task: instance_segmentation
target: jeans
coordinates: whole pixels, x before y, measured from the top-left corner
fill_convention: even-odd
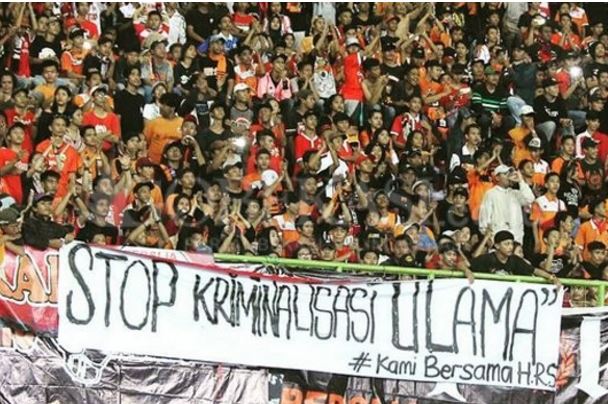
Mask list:
[[[573,120],[573,124],[574,130],[575,128],[577,132],[581,132],[586,125],[586,113],[585,111],[577,110],[569,110],[568,113],[568,117]]]
[[[522,121],[520,115],[521,108],[527,104],[523,99],[518,96],[512,96],[507,98],[507,106],[511,114],[511,116],[515,121],[516,125],[520,125]]]
[[[547,143],[551,143],[551,141],[556,131],[557,127],[556,123],[552,121],[547,121],[540,124],[537,124],[535,128],[537,132],[540,132],[539,135],[543,136]]]

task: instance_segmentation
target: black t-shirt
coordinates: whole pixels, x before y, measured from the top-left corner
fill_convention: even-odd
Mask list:
[[[174,72],[173,72],[175,83],[176,85],[180,85],[184,88],[187,89],[191,88],[190,82],[193,74],[199,70],[198,63],[195,59],[189,67],[185,67],[182,63],[177,63],[174,67]]]
[[[462,215],[458,213],[450,206],[449,206],[442,217],[444,220],[445,226],[444,224],[443,230],[458,230],[466,226],[472,228],[476,227],[471,217],[468,207],[465,207],[465,211]]]
[[[563,118],[567,118],[567,113],[565,105],[563,100],[559,95],[553,102],[549,102],[544,95],[536,97],[534,104],[534,109],[536,113],[536,122],[540,124],[548,121],[552,121],[559,125],[559,119]]]
[[[61,43],[58,37],[52,42],[48,42],[44,37],[39,35],[34,40],[30,48],[30,56],[36,58],[41,58],[41,52],[45,59],[53,56],[53,52],[57,59],[60,59],[62,51]],[[31,71],[32,75],[42,75],[42,69],[41,64],[31,64]]]
[[[589,163],[584,159],[580,161],[580,168],[584,176],[585,182],[583,189],[583,195],[586,197],[590,197],[599,193],[601,193],[603,185],[604,177],[604,171],[603,166],[600,160],[598,159],[593,163]]]
[[[567,277],[574,267],[569,261],[567,256],[561,255],[554,255],[551,266],[550,272],[558,277]],[[547,254],[537,254],[534,260],[535,265],[539,267],[546,260],[548,256]]]
[[[209,147],[214,141],[219,140],[225,141],[230,139],[231,135],[229,131],[225,130],[222,133],[218,134],[212,131],[212,130],[208,128],[197,134],[196,139],[202,151],[209,151]]]
[[[518,26],[519,28],[524,27],[529,28],[531,25],[533,17],[534,18],[538,16],[540,14],[532,15],[528,12],[524,12],[520,17],[518,21]]]
[[[217,76],[217,68],[218,62],[210,59],[209,57],[205,57],[200,60],[199,68],[200,66],[200,71],[204,74],[207,79],[209,87],[219,92],[224,92],[227,87],[227,79],[234,79],[235,76],[233,63],[226,56],[226,73],[227,77],[222,90],[218,89]]]
[[[585,77],[594,76],[598,76],[600,72],[608,70],[608,65],[600,63],[593,61],[593,62],[586,64],[583,68],[583,72]]]
[[[313,3],[298,2],[300,3],[285,3],[290,6],[285,7],[285,14],[290,18],[292,30],[295,31],[307,31],[310,27],[310,23],[312,19]]]
[[[475,272],[493,273],[505,275],[533,275],[535,268],[523,259],[515,255],[510,256],[504,264],[497,257],[496,253],[488,253],[477,257],[471,261],[471,269]]]
[[[199,94],[197,89],[193,89],[190,93],[188,97],[185,101],[180,108],[184,115],[188,114],[193,111],[194,111],[198,119],[199,127],[208,128],[210,124],[209,108],[212,104],[212,99],[211,99],[204,95]]]
[[[133,94],[126,90],[119,91],[115,96],[115,113],[121,117],[120,121],[122,138],[126,141],[130,136],[140,134],[143,130],[144,125],[142,113],[145,104],[143,95],[137,94]]]
[[[382,74],[393,76],[399,80],[401,82],[404,78],[405,74],[405,70],[403,66],[401,65],[393,66],[389,66],[385,64],[382,64],[381,67]]]
[[[603,278],[603,273],[606,269],[606,265],[596,266],[591,263],[587,261],[583,261],[581,264],[582,268],[590,275],[592,279],[597,280],[602,280]]]
[[[578,186],[573,184],[566,181],[562,181],[558,193],[558,198],[564,201],[566,205],[568,212],[572,214],[576,217],[578,214],[579,204],[581,203],[582,195],[581,191]]]
[[[200,12],[197,8],[193,8],[187,13],[185,17],[187,25],[191,25],[195,33],[205,39],[211,36],[212,31],[216,24],[214,13],[211,11],[205,14]]]
[[[284,121],[285,125],[286,133],[287,136],[295,136],[299,124],[303,121],[303,117],[298,110],[294,108],[290,110],[286,113]]]
[[[104,226],[100,226],[95,223],[91,221],[87,221],[85,225],[78,233],[76,237],[77,240],[87,242],[91,242],[94,236],[98,234],[103,234],[106,240],[106,244],[116,244],[118,235],[118,228],[108,223]]]

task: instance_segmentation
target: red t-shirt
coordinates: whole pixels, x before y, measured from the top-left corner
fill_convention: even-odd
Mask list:
[[[305,153],[309,150],[319,150],[323,144],[323,139],[315,135],[312,139],[309,138],[302,133],[299,133],[295,138],[294,143],[295,155],[296,161],[301,159]]]
[[[93,110],[83,113],[83,119],[82,124],[83,126],[90,125],[94,126],[97,133],[109,132],[115,135],[119,140],[121,135],[120,122],[118,117],[115,113],[111,112],[107,112],[107,117],[101,118],[96,115]],[[111,149],[112,145],[109,141],[103,141],[103,151],[105,152]]]
[[[2,192],[6,192],[14,198],[18,204],[22,204],[23,200],[23,192],[21,178],[21,174],[6,174],[0,180],[0,185],[2,189]],[[8,163],[15,160],[17,156],[16,152],[3,146],[0,150],[0,168],[4,167]],[[21,163],[25,164],[24,169],[27,165],[29,154],[27,152],[21,160]]]
[[[598,151],[599,159],[603,162],[601,163],[605,163],[608,156],[608,134],[605,134],[601,132],[597,131],[592,135],[593,139],[599,142],[598,147]]]
[[[22,123],[25,127],[25,135],[24,140],[22,145],[23,149],[27,151],[31,156],[33,150],[32,127],[36,120],[35,115],[32,111],[29,110],[22,116],[19,115],[14,107],[4,110],[7,120],[7,124],[9,127],[16,122]]]
[[[363,79],[361,64],[361,56],[357,53],[347,55],[344,59],[344,83],[341,89],[341,94],[345,100],[351,100],[362,101],[364,97],[363,89],[361,84]]]
[[[245,175],[250,174],[256,171],[256,157],[257,153],[260,149],[258,145],[254,145],[250,150],[249,155],[246,162],[245,171]],[[269,168],[279,173],[282,171],[282,166],[283,160],[276,150],[272,150],[270,158]]]

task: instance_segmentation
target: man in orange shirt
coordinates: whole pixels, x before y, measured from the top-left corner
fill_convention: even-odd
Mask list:
[[[520,111],[521,124],[507,132],[513,142],[514,146],[513,164],[516,166],[522,161],[526,159],[531,159],[531,155],[529,150],[526,146],[525,138],[532,133],[537,137],[535,130],[535,113],[534,108],[528,105],[523,105]]]
[[[588,245],[593,241],[599,241],[608,244],[608,224],[606,221],[606,213],[605,200],[601,198],[596,198],[588,204],[592,217],[580,226],[575,239],[575,242],[580,249],[583,250],[583,259],[589,259],[589,254]]]
[[[84,37],[85,31],[76,26],[72,28],[69,34],[69,38],[71,42],[71,47],[62,53],[61,58],[61,68],[66,74],[68,78],[79,82],[85,79],[83,72],[83,64],[86,53],[83,47],[84,43]]]
[[[285,204],[286,208],[285,213],[272,217],[272,225],[279,229],[282,233],[282,238],[284,246],[299,239],[299,234],[295,225],[299,212],[299,205],[300,199],[295,193],[291,192],[287,195],[287,199]]]
[[[262,175],[264,172],[270,168],[270,162],[271,158],[269,150],[264,149],[259,149],[256,154],[256,170],[249,173],[243,178],[242,185],[242,189],[245,191],[256,189],[259,190],[263,188]]]
[[[149,122],[144,129],[144,134],[148,147],[148,156],[155,164],[160,164],[164,147],[172,141],[182,139],[181,126],[184,119],[176,115],[176,111],[179,106],[180,101],[180,97],[173,93],[166,93],[161,96],[160,101],[160,112],[161,116]]]
[[[59,198],[64,196],[68,189],[68,183],[72,177],[74,177],[78,169],[82,163],[79,153],[70,145],[64,142],[64,137],[68,122],[67,118],[62,115],[55,115],[49,128],[52,133],[50,139],[45,140],[38,144],[35,151],[43,155],[49,169],[60,173],[60,178],[55,197]]]

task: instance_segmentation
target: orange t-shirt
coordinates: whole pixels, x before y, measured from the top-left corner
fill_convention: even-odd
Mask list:
[[[282,233],[282,238],[283,246],[293,242],[298,241],[299,235],[295,225],[295,217],[291,217],[288,213],[285,213],[280,215],[274,216],[272,219],[274,226],[278,228]]]
[[[608,227],[606,222],[596,223],[592,218],[582,224],[579,229],[575,239],[576,244],[584,248],[583,257],[584,260],[589,259],[589,252],[587,247],[590,242],[595,241],[600,241],[606,245],[608,245]]]
[[[170,120],[160,117],[148,122],[144,129],[144,135],[146,139],[148,147],[148,157],[155,163],[160,164],[164,147],[171,142],[182,138],[181,127],[184,118],[178,117]]]
[[[479,212],[482,200],[486,192],[493,187],[492,181],[484,181],[480,175],[475,169],[468,171],[467,178],[469,186],[469,203],[468,201],[471,217],[474,221],[479,221]]]
[[[81,50],[73,49],[63,52],[61,56],[61,68],[65,73],[72,72],[81,75],[83,74],[83,69],[84,67],[83,62],[86,55],[86,51],[82,49]]]
[[[530,133],[529,129],[520,126],[510,130],[508,133],[512,140],[514,145],[513,165],[516,166],[523,160],[527,159],[531,159],[531,155],[524,142],[524,138]]]
[[[67,187],[70,175],[75,174],[82,163],[80,155],[72,146],[66,143],[62,144],[56,151],[52,146],[51,139],[47,139],[38,144],[35,150],[38,153],[42,153],[45,158],[49,169],[53,170],[59,173],[60,177],[55,197],[63,197],[67,191]]]
[[[563,157],[559,156],[552,161],[551,166],[551,171],[560,174],[563,167],[567,162]]]

